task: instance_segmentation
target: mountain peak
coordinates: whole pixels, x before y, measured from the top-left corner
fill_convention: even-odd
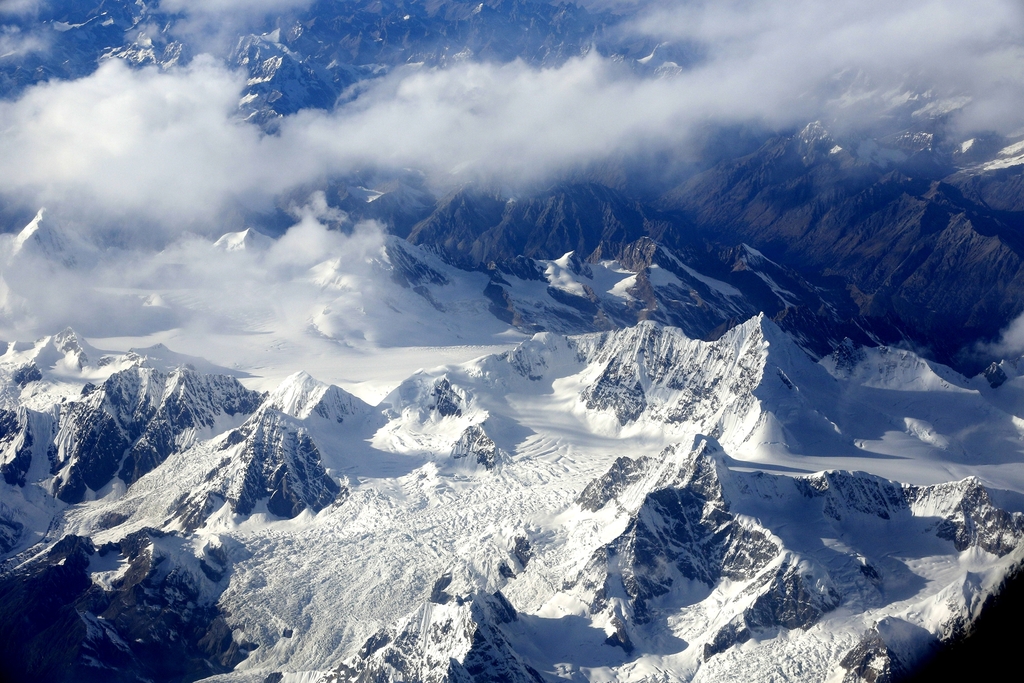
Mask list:
[[[14,240],[12,255],[32,254],[54,265],[62,265],[68,269],[77,265],[83,249],[83,242],[66,231],[61,229],[50,220],[45,218],[46,208],[41,208],[34,217],[19,233]]]
[[[274,390],[267,396],[263,408],[278,411],[300,420],[305,420],[314,416],[339,423],[343,422],[346,416],[364,412],[370,408],[367,404],[339,387],[321,382],[304,371],[299,371],[289,376]]]
[[[53,336],[54,345],[59,349],[65,352],[83,352],[84,350],[79,336],[73,328],[68,326]]]
[[[61,368],[77,372],[81,372],[85,367],[91,364],[90,353],[94,356],[99,356],[99,352],[88,344],[76,331],[69,326],[56,334],[41,339],[34,345],[32,361],[41,368]]]
[[[251,228],[248,228],[242,231],[227,233],[223,235],[214,242],[214,247],[227,251],[263,250],[271,245],[272,239],[258,232]]]
[[[828,130],[824,127],[820,121],[814,121],[807,124],[798,134],[798,138],[803,142],[808,145],[820,142],[832,142],[832,137]]]
[[[329,385],[317,380],[305,371],[298,371],[284,379],[279,386],[270,393],[265,402],[265,406],[303,420],[310,415],[317,404],[328,390]]]
[[[33,219],[21,230],[15,239],[15,245],[14,249],[16,253],[22,249],[27,241],[33,237],[39,230],[45,212],[45,208],[40,208]]]

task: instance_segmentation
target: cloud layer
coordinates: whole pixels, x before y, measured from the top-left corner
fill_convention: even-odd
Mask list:
[[[353,224],[344,213],[328,206],[322,192],[313,192],[295,210],[296,222],[276,241],[255,233],[229,233],[219,240],[192,234],[182,234],[158,251],[144,248],[99,248],[85,240],[75,227],[43,212],[21,234],[0,234],[0,339],[32,339],[70,326],[90,338],[128,337],[143,338],[175,330],[194,346],[212,340],[231,349],[224,339],[245,338],[236,344],[251,351],[283,343],[302,346],[313,340],[354,349],[391,347],[491,343],[509,328],[491,314],[483,292],[489,276],[453,270],[425,252],[419,256],[450,274],[449,284],[434,292],[444,303],[444,313],[435,308],[440,304],[392,280],[386,240],[382,227],[371,220]],[[344,225],[345,232],[327,228],[326,223]]]
[[[693,129],[708,122],[748,122],[784,128],[822,117],[841,127],[860,125],[904,105],[956,108],[963,126],[1011,131],[1024,126],[1024,22],[1018,1],[987,0],[969,4],[944,0],[912,0],[894,5],[876,0],[843,0],[825,5],[809,0],[775,2],[734,0],[712,3],[648,4],[629,30],[688,45],[701,58],[682,71],[644,79],[618,63],[592,55],[549,69],[533,69],[519,62],[504,65],[465,63],[439,70],[407,68],[362,86],[356,97],[332,111],[304,111],[285,119],[278,135],[269,136],[235,118],[244,80],[210,57],[200,57],[184,68],[132,70],[112,59],[86,79],[37,85],[16,101],[0,102],[0,190],[10,200],[72,210],[94,222],[140,220],[173,228],[212,229],[226,207],[239,203],[257,205],[288,189],[368,165],[418,168],[440,182],[460,182],[481,173],[511,183],[537,181],[582,163],[643,148],[684,146]],[[165,0],[164,6],[195,14],[198,3]],[[241,3],[225,0],[202,11],[240,11]],[[268,0],[251,11],[264,12],[294,0]]]
[[[890,116],[950,111],[954,126],[1012,133],[1024,129],[1024,16],[1017,0],[909,0],[899,5],[872,0],[840,0],[827,4],[805,0],[726,0],[722,2],[638,3],[637,17],[626,29],[694,56],[682,67],[666,64],[652,76],[593,53],[555,67],[464,62],[440,70],[410,66],[358,86],[333,111],[307,110],[285,118],[273,136],[237,117],[246,78],[208,55],[171,69],[131,69],[119,60],[107,60],[88,78],[35,85],[13,100],[0,101],[0,202],[35,210],[44,205],[69,239],[61,256],[20,257],[7,263],[0,285],[0,329],[43,334],[70,323],[86,327],[85,334],[145,335],[157,329],[211,327],[252,332],[263,314],[291,329],[306,329],[312,319],[339,338],[361,334],[346,321],[363,319],[359,302],[384,297],[381,281],[365,265],[367,249],[379,249],[381,236],[365,226],[356,241],[322,229],[325,207],[312,202],[277,247],[259,257],[210,251],[208,240],[228,230],[223,221],[239,207],[270,208],[281,195],[366,168],[417,168],[441,188],[482,177],[511,185],[538,183],[602,158],[652,150],[685,150],[694,134],[710,123],[794,127],[819,118],[839,131],[866,126]],[[305,0],[265,0],[260,3],[163,1],[164,9],[178,9],[191,21],[244,25],[258,14],[305,4]],[[43,49],[18,32],[0,33],[0,49]],[[309,274],[318,263],[341,288],[327,295]],[[1000,350],[1020,350],[1020,321],[1009,330]],[[32,3],[4,2],[0,11],[24,11]],[[157,290],[178,293],[173,301],[147,295]],[[649,66],[663,59],[656,49]]]
[[[878,115],[880,105],[897,103],[905,95],[929,95],[936,99],[972,99],[964,111],[966,125],[1003,129],[1021,126],[1019,109],[1024,93],[1020,70],[1024,54],[1024,4],[1010,0],[980,0],[971,4],[949,0],[910,0],[898,3],[870,0],[823,3],[812,0],[787,0],[773,3],[744,0],[650,5],[633,24],[633,31],[667,40],[688,41],[705,51],[704,75],[762,102],[767,112],[784,117],[792,103],[808,101],[825,113],[840,117]]]

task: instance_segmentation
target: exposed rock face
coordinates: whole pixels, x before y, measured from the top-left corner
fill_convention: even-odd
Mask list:
[[[1008,378],[1005,372],[997,363],[993,362],[982,373],[992,388],[997,388],[1003,385],[1008,379]]]
[[[855,648],[851,649],[839,663],[847,672],[843,679],[843,683],[896,683],[906,677],[907,672],[898,658],[888,647],[876,631],[869,631]]]
[[[236,463],[228,453],[207,476],[208,484],[182,498],[176,509],[176,515],[184,529],[191,531],[201,527],[213,512],[226,502],[235,514],[250,515],[261,501],[266,501],[267,510],[280,517],[293,518],[308,507],[317,512],[347,492],[325,473],[319,459],[319,452],[307,435],[288,428],[278,431],[271,427],[270,435],[257,429],[251,440],[247,438],[241,447],[235,450],[240,461]]]
[[[852,512],[875,516],[888,520],[905,516],[910,510],[907,489],[898,483],[859,473],[853,474],[846,472],[827,472],[795,480],[797,487],[808,498],[822,498],[824,502],[822,511],[825,516],[837,521],[842,521],[845,514]]]
[[[391,267],[390,274],[393,279],[403,285],[414,289],[421,288],[427,285],[438,285],[443,286],[449,284],[449,280],[443,274],[432,268],[422,260],[410,253],[410,247],[404,241],[391,238],[385,244],[385,253]]]
[[[434,402],[433,408],[440,417],[458,417],[462,415],[463,398],[453,388],[447,377],[442,377],[435,383],[433,393]]]
[[[412,243],[440,246],[468,266],[510,260],[518,256],[553,259],[573,250],[585,261],[612,245],[623,245],[643,237],[652,227],[665,225],[671,220],[658,211],[642,204],[613,189],[592,183],[582,183],[557,187],[535,198],[511,203],[471,188],[461,190],[441,200],[432,215],[414,227],[409,237]]]
[[[815,270],[842,277],[851,287],[851,295],[863,314],[878,321],[891,316],[908,335],[929,344],[943,362],[949,362],[965,343],[993,335],[1021,310],[1020,286],[1024,251],[1019,235],[1020,165],[1008,173],[953,173],[953,163],[918,163],[924,159],[935,159],[933,150],[910,152],[891,144],[893,161],[883,162],[846,153],[823,153],[815,146],[835,144],[826,131],[815,144],[798,135],[774,136],[753,154],[724,161],[663,196],[662,207],[685,210],[699,228],[721,240],[743,241],[806,273]],[[986,196],[986,188],[1013,188],[1003,197],[998,189]],[[1013,207],[1010,211],[993,208],[998,205]],[[996,204],[987,204],[984,197],[990,195]]]
[[[808,629],[847,600],[827,568],[815,558],[794,553],[770,530],[734,513],[765,501],[805,497],[815,512],[839,528],[870,516],[887,523],[906,525],[949,542],[960,552],[975,547],[1000,556],[1019,549],[1024,536],[1024,515],[998,510],[975,479],[926,487],[905,485],[861,473],[829,472],[792,478],[756,473],[740,474],[724,469],[720,463],[721,451],[711,440],[701,439],[693,449],[678,445],[655,457],[617,459],[607,473],[590,483],[576,500],[582,509],[596,513],[609,506],[627,515],[625,532],[596,552],[584,570],[564,587],[589,602],[593,614],[606,614],[615,645],[629,643],[629,631],[670,614],[674,603],[665,602],[677,584],[696,581],[712,592],[724,579],[741,586],[720,610],[729,617],[711,628],[699,651],[704,661],[752,638],[780,630]],[[891,619],[879,626],[901,652],[895,653],[878,638],[868,637],[842,660],[850,680],[897,680],[937,643],[935,636],[917,626]],[[863,584],[850,599],[868,600],[882,580],[878,571],[857,554],[849,563],[853,584]],[[950,632],[961,633],[973,607],[963,600],[975,590],[965,585],[963,593],[949,594]]]
[[[73,329],[69,327],[51,337],[50,342],[55,350],[63,356],[66,364],[80,369],[89,363],[90,359],[87,352],[88,347]]]
[[[0,652],[3,656],[0,671],[11,680],[96,681],[130,681],[142,678],[157,681],[189,680],[230,670],[248,654],[253,645],[236,643],[215,601],[226,586],[231,564],[223,547],[212,542],[197,550],[182,538],[153,530],[143,530],[97,549],[89,538],[66,536],[45,554],[0,579]]]
[[[315,513],[349,494],[326,471],[313,432],[321,428],[329,433],[344,424],[347,419],[364,415],[370,409],[363,402],[337,387],[318,382],[303,372],[287,378],[243,425],[227,433],[217,444],[221,456],[218,464],[208,472],[202,487],[189,493],[178,503],[176,515],[186,529],[194,529],[202,525],[212,512],[226,501],[235,514],[250,515],[263,500],[269,512],[280,517],[293,518],[307,508]]]
[[[37,366],[33,362],[15,370],[12,374],[12,379],[19,387],[23,388],[33,382],[43,379],[43,375]]]
[[[625,425],[636,420],[648,406],[643,387],[639,380],[633,376],[632,368],[623,367],[623,362],[617,358],[612,358],[597,382],[586,389],[581,396],[587,407],[596,410],[613,410],[620,424]]]
[[[827,574],[812,562],[786,557],[775,570],[761,575],[744,590],[744,594],[756,596],[750,606],[718,631],[704,646],[702,654],[705,661],[734,645],[745,642],[755,634],[778,628],[795,629],[807,629],[819,621],[823,615],[839,606],[842,597],[832,584]]]
[[[626,488],[640,480],[645,475],[650,463],[647,458],[636,460],[626,457],[619,457],[606,474],[588,484],[575,501],[583,509],[595,512],[603,507],[622,493]]]
[[[374,683],[405,681],[482,683],[496,681],[506,681],[510,683],[541,683],[544,679],[515,652],[502,631],[502,625],[515,622],[519,616],[500,592],[492,595],[478,593],[443,604],[427,603],[395,626],[378,632],[367,641],[356,657],[344,664],[329,680]]]
[[[754,407],[756,402],[755,390],[762,384],[767,360],[765,329],[774,334],[782,334],[774,324],[761,318],[754,318],[719,340],[709,343],[692,340],[673,329],[646,322],[621,332],[570,337],[570,344],[584,362],[602,367],[599,374],[581,393],[580,399],[588,409],[612,412],[620,424],[624,426],[641,418],[668,423],[696,423],[707,433],[714,433],[726,410],[735,415],[743,415]]]
[[[237,514],[250,514],[259,500],[266,499],[269,511],[281,517],[291,518],[308,507],[317,512],[333,502],[341,491],[339,485],[324,471],[319,450],[307,432],[300,428],[295,428],[289,421],[266,411],[253,423],[239,430],[239,434],[246,434],[243,445],[235,457],[241,466],[241,476],[235,479],[225,495]]]
[[[25,526],[15,519],[10,518],[12,511],[5,509],[5,506],[0,506],[0,553],[6,554],[16,547],[22,537]]]
[[[766,531],[739,524],[730,512],[724,497],[712,453],[717,447],[703,441],[691,452],[683,445],[666,450],[661,456],[627,465],[618,460],[610,472],[596,482],[597,486],[580,496],[591,510],[604,498],[606,504],[632,486],[646,491],[639,508],[631,515],[624,533],[597,552],[578,581],[596,587],[591,610],[598,613],[607,608],[609,598],[624,594],[629,608],[628,620],[641,624],[652,620],[651,601],[669,592],[677,580],[695,581],[711,587],[724,577],[737,580],[750,580],[770,563],[781,550]]]
[[[20,407],[16,410],[0,410],[0,472],[7,484],[22,486],[26,485],[26,476],[34,460],[40,460],[49,466],[56,454],[54,443],[56,422],[53,418],[54,411],[44,413]]]
[[[502,456],[500,450],[479,425],[473,425],[466,429],[456,443],[452,450],[452,459],[458,459],[469,458],[473,462],[482,466],[489,471],[496,468]]]
[[[155,369],[138,365],[112,375],[102,384],[62,411],[59,430],[56,437],[57,453],[52,466],[57,477],[54,489],[56,496],[67,502],[77,502],[83,499],[87,490],[97,491],[107,485],[116,475],[129,485],[161,463],[172,453],[186,448],[196,441],[199,434],[214,427],[222,416],[245,415],[254,412],[262,398],[261,394],[246,389],[234,378],[216,375],[203,375],[187,367],[180,367],[167,374]]]
[[[843,376],[848,376],[861,361],[866,357],[864,351],[849,339],[844,339],[843,342],[836,346],[830,358],[832,366],[838,375]]]
[[[1019,548],[1024,535],[1024,517],[1017,513],[1010,513],[994,506],[987,491],[976,478],[972,477],[961,481],[929,487],[907,487],[908,504],[916,509],[933,511],[942,516],[936,530],[936,535],[946,540],[952,541],[956,549],[961,552],[972,547],[978,547],[1001,558]]]
[[[939,650],[940,644],[933,634],[902,619],[894,617],[885,617],[864,633],[857,645],[847,652],[839,662],[839,667],[844,670],[843,683],[895,683],[899,681],[916,680],[913,676],[923,662],[930,661]]]
[[[846,292],[812,285],[794,269],[778,264],[748,246],[705,243],[680,226],[686,222],[681,214],[663,214],[610,190],[589,184],[565,184],[529,201],[515,201],[502,208],[494,197],[468,189],[459,192],[458,220],[448,214],[444,199],[432,215],[415,227],[411,239],[465,268],[487,268],[491,278],[484,291],[494,315],[525,332],[550,331],[568,334],[623,328],[648,319],[681,328],[692,338],[714,339],[742,320],[763,312],[791,334],[803,348],[816,356],[826,355],[846,336],[870,343],[875,326],[890,337],[894,331],[861,318]],[[576,217],[540,210],[527,214],[532,219],[572,222],[523,239],[537,227],[517,224],[528,204],[544,202],[577,211],[595,200],[599,205],[585,209],[601,215],[584,223]],[[635,275],[622,282],[622,292],[611,296],[594,272],[610,261]],[[569,288],[551,273],[564,267],[576,285]],[[546,283],[545,296],[538,298],[536,283]],[[463,223],[471,218],[481,223],[475,230]]]

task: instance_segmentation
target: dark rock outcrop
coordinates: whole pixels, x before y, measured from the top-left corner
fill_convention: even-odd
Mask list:
[[[502,627],[518,620],[517,612],[499,591],[494,594],[478,593],[442,603],[434,600],[397,624],[372,635],[354,658],[346,662],[334,673],[332,680],[336,682],[381,683],[413,680],[436,683],[459,681],[463,683],[542,683],[545,679],[514,650]]]
[[[229,671],[245,657],[254,645],[235,643],[224,615],[216,606],[216,597],[227,585],[230,562],[222,547],[209,545],[197,556],[182,552],[187,542],[175,535],[145,529],[97,549],[89,538],[67,535],[42,555],[0,578],[0,671],[6,681],[131,681],[143,679],[161,682],[191,680]],[[114,576],[101,584],[92,580],[98,570]]]
[[[221,416],[246,415],[255,411],[263,397],[260,393],[248,390],[232,377],[200,374],[189,367],[180,367],[166,374],[155,369],[138,365],[112,375],[100,386],[62,410],[59,431],[56,437],[57,453],[51,468],[56,477],[55,494],[62,500],[72,503],[82,501],[87,489],[96,491],[107,485],[116,476],[129,485],[164,461],[168,456],[191,445],[201,430],[213,427]]]
[[[53,418],[53,411],[43,413],[21,407],[16,410],[0,410],[0,472],[8,485],[25,486],[27,475],[34,459],[43,459],[48,468],[56,456],[56,448],[54,442],[56,422]]]
[[[495,469],[501,460],[502,454],[492,439],[488,436],[480,425],[473,425],[466,429],[452,448],[452,458],[458,460],[467,458],[489,470]]]
[[[775,136],[753,154],[724,161],[663,196],[662,206],[686,212],[700,229],[720,241],[746,242],[801,273],[843,278],[861,315],[884,323],[887,317],[912,338],[931,347],[939,362],[955,364],[977,339],[989,339],[1024,309],[1024,248],[1019,179],[1024,166],[995,173],[951,175],[951,166],[915,164],[910,161],[885,164],[841,152],[837,154],[812,150],[811,137],[836,145],[824,130],[812,135],[806,130],[800,134]],[[1013,176],[1015,184],[993,179],[997,176]]]
[[[237,514],[251,514],[258,500],[266,499],[268,510],[281,517],[292,518],[307,507],[317,512],[333,502],[341,492],[340,486],[324,471],[319,450],[308,433],[301,429],[296,429],[272,416],[268,416],[253,425],[237,457],[242,463],[241,485],[229,493],[228,499]]]
[[[451,384],[447,377],[442,377],[434,384],[433,395],[434,402],[432,407],[440,417],[460,417],[465,402],[463,397]]]
[[[677,580],[688,580],[702,583],[710,588],[724,577],[741,580],[752,578],[775,558],[780,549],[766,534],[737,523],[725,501],[713,457],[709,454],[715,447],[703,442],[659,478],[655,477],[637,512],[631,515],[625,531],[609,544],[598,551],[577,581],[593,585],[597,590],[591,610],[596,613],[606,608],[607,596],[625,594],[632,611],[632,620],[641,624],[653,619],[652,600],[669,592]],[[661,462],[677,456],[678,447],[668,449],[658,458],[649,458],[627,467],[635,470],[645,468],[644,474],[656,474]],[[597,489],[609,493],[604,482],[613,483],[624,468],[620,462],[616,462],[611,472],[600,479]],[[630,478],[637,482],[641,477],[634,473]]]

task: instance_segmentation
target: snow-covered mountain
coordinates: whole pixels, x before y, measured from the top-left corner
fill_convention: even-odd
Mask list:
[[[252,393],[231,377],[150,362],[142,353],[100,353],[69,331],[30,345],[12,345],[5,358],[4,466],[2,522],[6,571],[0,581],[5,655],[23,675],[115,679],[224,676],[223,680],[556,680],[763,680],[778,674],[802,680],[879,680],[912,670],[942,645],[967,633],[985,603],[1024,561],[1024,481],[1020,419],[1013,413],[1012,380],[995,389],[983,375],[971,380],[901,349],[844,346],[817,362],[766,316],[756,316],[711,341],[692,340],[678,329],[648,321],[623,330],[567,336],[545,331],[501,353],[415,373],[374,406],[300,371],[267,394]],[[68,499],[69,472],[90,462],[115,463],[81,498]],[[93,424],[108,425],[117,447],[89,454],[78,432]],[[51,585],[60,586],[45,610],[25,611]],[[47,634],[59,623],[71,634],[57,648]],[[31,361],[39,372],[15,380],[12,369]],[[46,652],[28,660],[13,652]]]
[[[994,0],[973,11],[933,1],[892,8],[850,1],[817,14],[814,3],[686,3],[643,0],[262,0],[0,0],[0,336],[0,360],[0,680],[304,683],[443,681],[900,681],[972,633],[1007,587],[1024,585],[1024,145],[1019,2]]]

